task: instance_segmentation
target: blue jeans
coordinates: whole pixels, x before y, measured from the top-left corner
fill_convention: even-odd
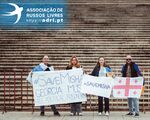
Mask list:
[[[129,112],[134,113],[132,112],[139,113],[139,99],[137,98],[128,98],[128,100]]]

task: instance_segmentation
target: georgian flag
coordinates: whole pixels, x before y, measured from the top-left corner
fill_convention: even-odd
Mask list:
[[[143,77],[131,77],[133,78],[125,77],[116,77],[114,81],[113,94],[114,97],[117,98],[140,98],[143,84]]]

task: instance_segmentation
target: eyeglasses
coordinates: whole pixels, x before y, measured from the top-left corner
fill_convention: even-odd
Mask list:
[[[126,59],[127,61],[131,61],[131,59]]]

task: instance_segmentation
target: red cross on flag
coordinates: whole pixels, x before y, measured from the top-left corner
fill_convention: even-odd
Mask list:
[[[129,98],[127,97],[132,98],[140,98],[141,93],[143,84],[143,77],[131,77],[133,78],[125,77],[116,77],[114,81],[113,94],[114,97],[119,98]]]

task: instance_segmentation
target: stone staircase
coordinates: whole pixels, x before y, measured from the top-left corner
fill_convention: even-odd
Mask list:
[[[112,68],[115,73],[119,76],[122,65],[125,63],[125,56],[128,54],[132,54],[134,61],[138,64],[144,75],[146,82],[145,91],[140,100],[140,108],[142,111],[146,111],[150,110],[150,59],[150,14],[149,16],[150,8],[150,1],[146,0],[140,1],[142,0],[92,0],[94,1],[86,0],[70,0],[67,5],[68,5],[68,21],[65,28],[60,30],[31,31],[7,31],[1,30],[0,33],[0,103],[0,107],[2,111],[5,107],[7,111],[8,110],[31,110],[33,111],[39,109],[36,107],[34,107],[33,100],[32,86],[26,81],[26,77],[29,71],[36,65],[40,63],[41,59],[45,54],[49,56],[50,62],[56,70],[64,70],[69,62],[69,60],[72,55],[76,55],[84,68],[87,74],[91,72],[95,65],[99,56],[104,56],[107,62]],[[111,110],[119,111],[120,110],[127,110],[127,101],[124,99],[114,99],[112,96],[110,104]],[[88,96],[88,101],[83,104],[83,110],[97,110],[97,97],[93,96]],[[59,110],[67,110],[69,109],[68,105],[59,105]]]

